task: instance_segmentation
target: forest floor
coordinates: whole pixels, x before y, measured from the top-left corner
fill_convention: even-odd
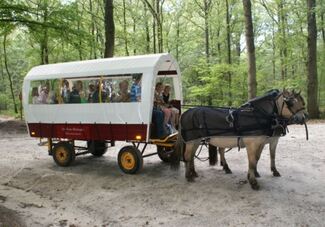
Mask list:
[[[71,167],[58,167],[47,153],[46,147],[38,147],[38,140],[31,138],[27,135],[24,123],[8,119],[0,119],[0,227],[7,226],[125,226],[259,226],[325,226],[325,122],[309,123],[309,141],[305,140],[305,131],[303,126],[289,126],[290,133],[280,140],[276,160],[278,169],[282,176],[277,178],[272,176],[270,170],[268,146],[265,148],[258,166],[262,178],[258,179],[261,187],[260,191],[253,191],[246,180],[247,168],[247,157],[245,149],[235,149],[226,154],[227,160],[233,174],[227,175],[223,172],[221,166],[209,166],[208,162],[195,161],[199,176],[193,184],[185,181],[183,164],[178,173],[172,170],[155,155],[144,160],[144,169],[137,175],[124,175],[119,168],[116,159],[118,150],[125,144],[120,142],[101,158],[96,158],[89,155],[79,156]],[[207,156],[206,147],[201,156]],[[155,146],[148,149],[154,150]]]

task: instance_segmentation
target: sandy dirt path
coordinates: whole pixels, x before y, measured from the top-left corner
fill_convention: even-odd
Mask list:
[[[278,170],[283,176],[279,178],[273,177],[270,171],[268,145],[264,150],[258,166],[261,177],[259,181],[261,188],[258,192],[252,190],[246,180],[247,168],[247,157],[245,149],[231,151],[225,154],[233,174],[225,175],[220,166],[209,166],[207,162],[195,161],[199,176],[193,184],[185,181],[183,164],[179,172],[174,172],[156,156],[145,159],[143,171],[136,175],[126,175],[120,171],[116,161],[117,153],[124,144],[119,143],[101,158],[95,158],[90,155],[78,156],[73,166],[65,168],[56,166],[51,157],[47,155],[46,147],[37,146],[38,140],[30,138],[25,134],[23,124],[15,122],[0,122],[0,225],[11,219],[16,226],[173,226],[280,226],[325,226],[325,123],[309,124],[310,140],[306,142],[304,127],[291,125],[289,134],[280,140],[276,159]],[[201,156],[208,156],[205,147]],[[154,150],[155,146],[148,149]]]

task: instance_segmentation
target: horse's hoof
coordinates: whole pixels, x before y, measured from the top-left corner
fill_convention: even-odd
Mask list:
[[[256,171],[254,172],[255,176],[255,177],[259,178],[260,176],[260,174]]]
[[[256,180],[255,182],[251,183],[250,184],[252,189],[255,190],[259,190],[259,188],[260,188],[258,183],[257,182]]]
[[[192,174],[193,177],[195,178],[199,177],[198,176],[197,172],[193,171]]]
[[[276,177],[280,177],[281,176],[279,172],[277,171],[273,171],[273,176]]]
[[[224,169],[225,173],[228,174],[232,174],[232,173],[231,169],[227,168],[229,169]]]
[[[276,177],[280,177],[281,175],[280,174],[275,167],[272,167],[271,170],[273,172],[273,176]]]
[[[195,181],[193,177],[187,177],[187,181],[192,183],[193,182]]]

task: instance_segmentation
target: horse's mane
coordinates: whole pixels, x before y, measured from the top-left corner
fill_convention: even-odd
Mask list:
[[[257,97],[250,100],[243,104],[241,107],[253,106],[253,105],[258,103],[262,101],[268,100],[272,100],[278,96],[280,92],[278,89],[272,89],[268,91],[262,96]]]

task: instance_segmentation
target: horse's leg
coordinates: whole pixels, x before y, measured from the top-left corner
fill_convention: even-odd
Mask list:
[[[194,142],[186,144],[186,146],[184,155],[184,159],[186,170],[185,175],[186,179],[190,182],[193,182],[194,180],[193,170],[194,166],[194,160],[195,152],[198,146],[199,145]]]
[[[279,138],[278,136],[277,138],[276,138],[270,142],[269,148],[270,148],[271,165],[271,171],[273,172],[273,176],[278,177],[280,177],[281,176],[277,169],[276,170],[275,159],[275,155],[278,142]]]
[[[247,176],[252,189],[257,190],[259,189],[259,186],[257,181],[255,177],[255,171],[257,162],[256,161],[256,153],[260,145],[251,141],[248,141],[246,144],[248,159],[249,166],[248,170],[248,174]]]
[[[225,148],[223,148],[219,147],[219,152],[221,161],[223,164],[223,170],[224,170],[226,174],[231,174],[232,172],[228,165],[226,160],[225,157]]]
[[[211,144],[210,143],[208,148],[209,152],[209,164],[212,166],[216,165],[218,161],[218,148],[215,146]]]
[[[183,155],[185,167],[185,176],[188,181],[190,181],[190,168],[189,164],[191,157],[191,153],[190,155],[191,149],[188,148],[190,148],[190,144],[185,144],[184,151],[184,155]]]
[[[192,152],[192,155],[190,163],[190,169],[192,177],[196,178],[197,176],[198,178],[198,175],[196,171],[195,170],[194,159],[195,161],[195,155],[197,148],[193,148],[194,150],[194,152]]]
[[[256,166],[254,171],[255,177],[259,178],[260,176],[260,175],[257,170],[257,164],[259,160],[264,147],[264,144],[260,145],[262,146],[259,146],[258,150],[256,152]]]

